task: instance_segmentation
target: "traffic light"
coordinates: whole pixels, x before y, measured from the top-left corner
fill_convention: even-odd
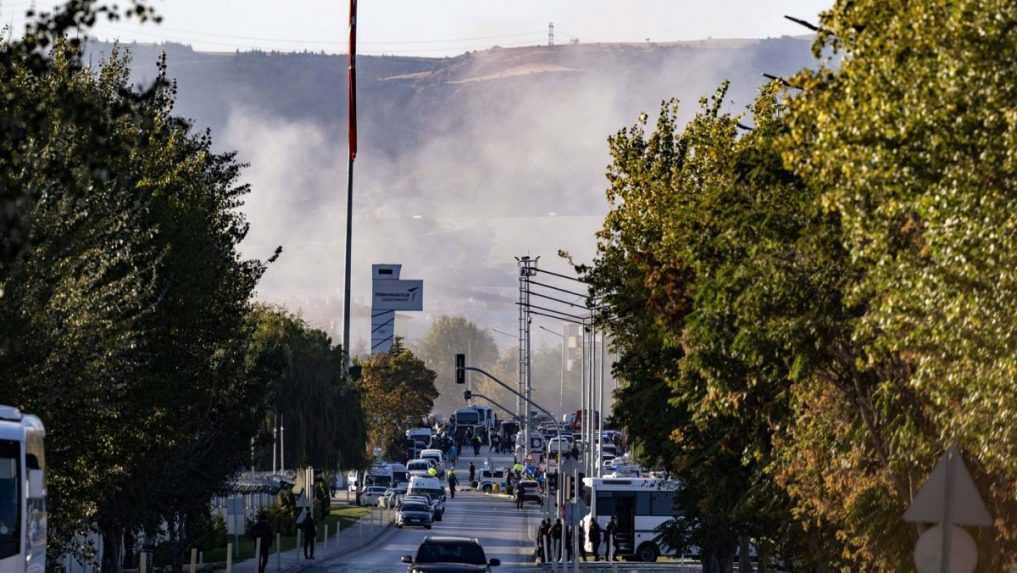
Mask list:
[[[456,362],[455,367],[455,384],[466,384],[465,367],[465,354],[456,354],[455,358]]]
[[[465,392],[464,390],[464,398],[467,402],[468,401],[472,399],[472,393],[470,390],[466,390]]]

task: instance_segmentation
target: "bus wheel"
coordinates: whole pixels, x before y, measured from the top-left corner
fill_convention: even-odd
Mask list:
[[[489,484],[485,484],[482,488],[482,492],[485,493],[490,493],[491,491],[491,485]]]
[[[656,544],[647,542],[639,546],[636,555],[639,561],[646,562],[655,562],[658,557],[658,550]]]

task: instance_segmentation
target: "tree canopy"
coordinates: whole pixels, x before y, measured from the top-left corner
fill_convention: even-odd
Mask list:
[[[372,448],[380,448],[387,459],[405,459],[405,430],[418,426],[432,411],[435,400],[439,395],[435,385],[436,373],[397,340],[388,353],[375,353],[362,361],[362,375],[360,383],[368,431],[368,445]]]
[[[697,543],[714,556],[708,566],[723,571],[739,536],[750,535],[794,569],[898,571],[911,569],[911,550],[920,530],[900,520],[911,498],[945,447],[960,445],[997,520],[995,529],[975,531],[983,570],[998,570],[1014,557],[1015,439],[1011,422],[1014,336],[1012,216],[1016,83],[1013,59],[997,55],[1015,52],[1017,9],[1008,2],[871,2],[841,1],[823,15],[816,50],[818,66],[766,87],[745,115],[723,111],[724,87],[684,127],[677,123],[677,102],[666,102],[652,130],[644,120],[611,138],[608,198],[613,207],[603,222],[595,265],[580,270],[611,307],[606,322],[620,356],[614,370],[622,381],[616,409],[643,460],[674,470],[687,486],[675,537]]]
[[[358,394],[349,386],[343,394],[337,353],[322,334],[303,329],[285,370],[270,369],[279,363],[268,311],[251,307],[254,290],[268,262],[243,258],[237,249],[249,228],[239,208],[250,189],[240,181],[243,166],[232,152],[216,151],[209,133],[195,132],[188,122],[174,115],[175,86],[167,80],[163,61],[156,81],[146,89],[130,85],[127,54],[118,52],[96,70],[82,67],[79,45],[66,34],[88,28],[100,16],[117,14],[91,0],[74,0],[35,20],[20,40],[0,41],[0,369],[9,382],[0,386],[0,401],[39,415],[47,426],[50,564],[69,551],[88,559],[97,549],[83,543],[91,532],[100,533],[103,543],[102,571],[119,571],[123,534],[166,530],[177,545],[176,562],[207,520],[210,500],[237,471],[250,464],[250,444],[264,429],[267,405],[276,405],[281,383],[313,379],[311,398],[297,394],[296,407],[319,408],[302,414],[308,419],[330,407],[322,421],[329,438],[302,453],[307,462],[332,463],[339,450],[317,446],[347,439],[348,456],[363,455],[363,431],[356,433]],[[152,13],[133,2],[128,12],[145,19]],[[338,420],[340,407],[352,415]]]
[[[485,368],[493,366],[498,359],[498,351],[491,334],[464,318],[456,316],[441,316],[436,319],[425,336],[416,346],[416,353],[436,375],[435,383],[439,393],[434,406],[435,412],[447,415],[456,409],[464,406],[461,387],[456,386],[454,378],[454,359],[456,354],[461,353],[466,354],[470,365]]]

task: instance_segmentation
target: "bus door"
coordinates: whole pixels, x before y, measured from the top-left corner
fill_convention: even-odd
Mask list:
[[[636,504],[636,495],[627,493],[615,496],[615,509],[616,529],[614,543],[616,552],[622,554],[630,554],[634,553]]]

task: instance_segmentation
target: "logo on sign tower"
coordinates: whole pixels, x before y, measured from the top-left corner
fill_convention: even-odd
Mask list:
[[[423,280],[400,280],[401,264],[374,264],[372,270],[371,353],[388,352],[393,344],[395,335],[395,311],[423,311]]]

